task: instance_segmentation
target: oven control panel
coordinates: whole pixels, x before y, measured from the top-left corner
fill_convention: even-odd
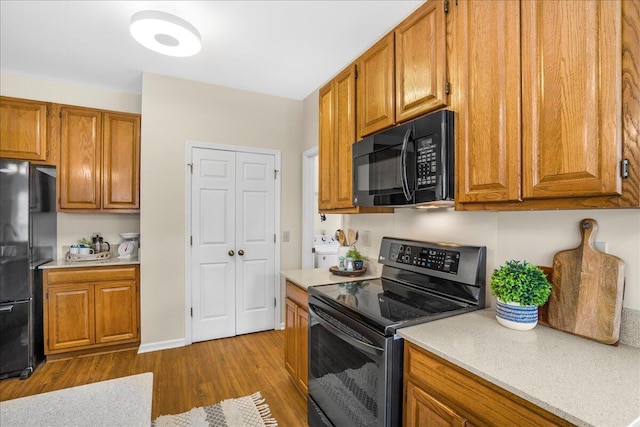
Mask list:
[[[460,260],[460,252],[451,250],[447,250],[425,247],[404,244],[394,243],[390,245],[388,257],[389,260],[398,263],[451,274],[457,274]]]

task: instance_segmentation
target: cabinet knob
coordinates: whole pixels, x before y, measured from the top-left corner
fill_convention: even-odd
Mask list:
[[[233,250],[229,250],[228,253],[229,256],[233,256],[235,254]]]
[[[242,249],[238,251],[238,255],[241,256],[245,255],[244,254],[244,252]]]

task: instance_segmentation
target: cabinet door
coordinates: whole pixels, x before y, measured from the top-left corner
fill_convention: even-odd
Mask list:
[[[395,31],[395,78],[396,90],[395,99],[396,105],[395,116],[397,122],[405,121],[441,107],[447,105],[447,96],[445,92],[446,77],[446,17],[442,0],[432,0],[427,2],[409,17],[402,22]]]
[[[616,0],[586,0],[577,2],[557,1],[522,2],[523,101],[522,105],[523,189],[523,198],[554,198],[619,194],[621,190],[620,163],[622,146],[621,109],[621,2]]]
[[[297,382],[299,387],[305,395],[308,394],[308,312],[301,307],[298,307],[297,317],[298,321],[297,330],[297,346],[298,368]]]
[[[520,86],[520,2],[505,0],[501,1],[461,1],[456,8],[456,19],[455,46],[456,56],[454,102],[459,113],[456,117],[456,202],[516,201],[520,199],[520,151],[521,147]]]
[[[89,109],[63,107],[61,111],[61,152],[59,178],[60,184],[60,209],[99,209],[101,202],[100,193],[101,189],[102,159],[101,153],[102,127],[102,113],[98,111]]]
[[[356,139],[355,107],[356,103],[355,96],[355,65],[353,65],[343,71],[334,79],[335,85],[335,98],[334,123],[336,128],[335,135],[335,150],[336,148],[335,173],[333,180],[337,180],[335,199],[333,206],[336,208],[349,208],[353,207],[352,199],[353,197],[352,186],[352,146]]]
[[[94,286],[90,284],[73,284],[48,287],[47,308],[48,330],[47,328],[47,351],[67,349],[95,344],[94,299]]]
[[[140,115],[113,113],[104,113],[102,193],[102,208],[107,209],[139,209],[140,131]]]
[[[357,112],[358,134],[359,138],[372,134],[395,124],[394,77],[394,32],[386,36],[369,49],[358,59],[357,96]]]
[[[0,157],[5,158],[25,160],[37,160],[44,161],[47,157],[47,105],[46,103],[2,97],[0,101]]]
[[[408,427],[420,427],[425,426],[440,427],[462,427],[466,425],[466,419],[456,413],[450,408],[446,406],[409,381],[406,387],[406,420],[404,425]]]
[[[136,340],[138,336],[138,301],[135,281],[124,281],[120,282],[107,282],[95,284],[95,309],[96,319],[95,323],[96,335],[96,343],[110,343],[116,341]]]
[[[284,357],[285,361],[285,367],[291,376],[294,380],[297,376],[296,338],[297,334],[296,328],[297,304],[289,298],[285,298],[285,353]]]
[[[319,169],[318,205],[320,210],[333,209],[333,202],[337,190],[335,186],[337,182],[334,175],[335,159],[336,159],[335,150],[334,104],[334,99],[333,81],[322,88],[319,92]]]

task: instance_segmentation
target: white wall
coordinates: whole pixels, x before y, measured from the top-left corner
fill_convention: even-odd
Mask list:
[[[185,335],[185,147],[186,141],[194,141],[282,150],[281,187],[282,191],[281,230],[290,232],[291,242],[281,244],[281,269],[299,268],[301,264],[301,208],[302,102],[158,75],[145,73],[143,77],[142,104],[141,192],[141,236],[144,248],[144,260],[141,266],[141,327],[143,345],[184,339]]]
[[[628,209],[610,210],[533,211],[519,212],[456,212],[451,209],[441,210],[423,210],[407,208],[401,208],[390,214],[344,215],[344,227],[358,229],[361,235],[364,230],[370,230],[372,239],[370,248],[357,245],[367,256],[377,258],[381,239],[384,235],[430,241],[440,241],[487,246],[487,281],[494,269],[508,259],[526,260],[538,265],[551,266],[554,254],[561,250],[574,248],[579,245],[581,237],[578,223],[584,218],[595,218],[600,226],[595,240],[607,243],[609,253],[624,259],[626,266],[626,284],[623,306],[629,308],[640,310],[640,211]],[[490,296],[488,304],[495,305],[494,299]]]
[[[141,95],[81,85],[16,75],[8,74],[0,74],[0,95],[5,96],[28,99],[93,108],[134,113],[141,113]],[[98,214],[58,213],[57,218],[57,230],[58,258],[63,258],[65,254],[64,247],[74,243],[81,237],[90,238],[93,232],[101,232],[103,237],[112,244],[117,245],[120,241],[119,232],[139,232],[139,214]]]

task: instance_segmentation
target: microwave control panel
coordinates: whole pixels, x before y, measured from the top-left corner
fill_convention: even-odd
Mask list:
[[[438,153],[436,140],[431,136],[416,140],[417,179],[417,188],[431,187],[437,184],[437,160]]]
[[[392,244],[390,248],[389,259],[394,262],[452,274],[457,274],[460,260],[460,252],[456,251],[446,250],[409,245],[396,244]]]

